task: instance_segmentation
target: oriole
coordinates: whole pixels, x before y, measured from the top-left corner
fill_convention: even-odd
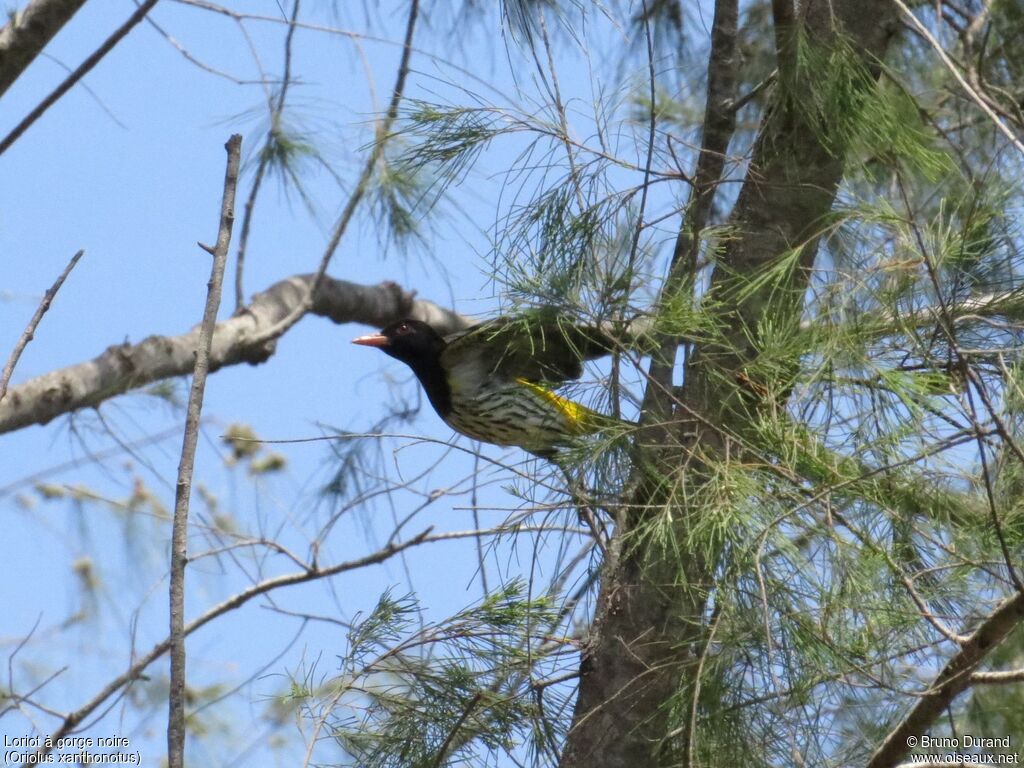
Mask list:
[[[505,446],[518,446],[539,457],[552,458],[576,437],[595,432],[617,421],[553,392],[549,387],[582,376],[584,360],[608,354],[610,342],[602,332],[568,324],[503,317],[488,321],[463,332],[444,337],[428,324],[411,318],[386,326],[380,333],[357,337],[352,343],[377,348],[408,365],[416,375],[435,411],[454,431],[480,441]]]

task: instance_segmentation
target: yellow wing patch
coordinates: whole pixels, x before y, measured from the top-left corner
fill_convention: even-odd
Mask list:
[[[517,378],[516,382],[530,390],[557,408],[560,413],[564,416],[570,428],[579,433],[585,433],[597,431],[606,417],[593,410],[560,395],[534,382],[529,381],[523,378]]]

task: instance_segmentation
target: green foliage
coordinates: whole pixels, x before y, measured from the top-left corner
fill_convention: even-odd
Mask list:
[[[513,749],[521,740],[535,738],[538,713],[530,687],[529,667],[545,654],[537,643],[556,618],[549,600],[530,599],[522,583],[511,583],[492,591],[482,602],[436,624],[417,627],[418,605],[410,596],[398,598],[386,592],[367,616],[354,622],[340,676],[315,685],[308,681],[294,687],[290,697],[304,699],[304,706],[327,724],[332,736],[346,756],[344,763],[362,766],[418,766],[455,765]]]
[[[531,113],[487,105],[447,106],[411,101],[393,138],[402,144],[377,170],[378,216],[398,233],[413,233],[417,216],[464,182],[501,137],[514,153],[501,172],[503,195],[492,238],[492,276],[507,310],[525,324],[556,317],[614,324],[648,316],[651,330],[601,368],[598,397],[608,413],[629,405],[630,387],[644,391],[652,339],[677,339],[687,352],[685,374],[706,376],[709,402],[685,400],[687,381],[672,391],[673,421],[657,434],[662,462],[643,462],[645,431],[628,422],[570,453],[560,470],[595,491],[581,491],[601,525],[620,524],[623,502],[642,497],[618,554],[638,558],[661,587],[700,594],[707,608],[697,637],[706,642],[699,692],[686,674],[668,708],[675,736],[694,726],[693,753],[702,766],[859,763],[901,712],[892,688],[916,688],[947,655],[946,633],[968,631],[1006,587],[997,579],[1002,542],[1018,553],[1024,541],[1020,459],[969,402],[982,385],[1015,435],[1022,431],[1017,365],[1021,262],[1011,214],[1020,197],[987,147],[951,146],[949,128],[982,137],[990,128],[968,123],[939,95],[948,75],[902,49],[872,72],[845,39],[823,47],[798,36],[793,76],[760,91],[752,106],[772,102],[767,119],[805,123],[847,169],[837,209],[815,222],[789,222],[805,239],[749,264],[729,262],[731,240],[752,236],[724,216],[734,192],[722,183],[711,218],[700,231],[695,272],[665,288],[670,245],[691,214],[683,193],[659,195],[662,181],[677,184],[694,155],[676,153],[699,133],[701,106],[659,80],[653,106],[647,90],[623,86],[625,97],[596,108],[590,143],[547,101]],[[353,628],[342,675],[320,681],[304,678],[293,693],[313,720],[327,723],[346,760],[358,765],[432,766],[526,754],[538,764],[557,750],[568,720],[538,708],[525,681],[556,669],[544,655],[524,652],[555,616],[515,586],[448,620],[416,628],[416,601],[387,596]],[[772,82],[770,37],[744,40],[753,60],[740,67],[748,88]],[[989,692],[957,710],[960,718],[989,716],[990,729],[1012,725],[989,713],[1000,706]],[[354,441],[343,449],[335,491],[351,494],[359,466]],[[537,5],[519,4],[517,29],[538,52]],[[652,106],[657,137],[649,170],[639,163]],[[753,130],[730,145],[743,167]],[[514,490],[525,505],[536,500],[529,475]],[[754,4],[746,18],[767,25],[768,4]],[[991,484],[1002,531],[994,531],[986,490]],[[990,458],[991,477],[983,477],[978,450]],[[808,244],[821,249],[812,267],[806,259]],[[982,308],[969,302],[990,293]],[[716,291],[705,290],[714,269]]]
[[[372,206],[378,224],[377,233],[386,233],[395,244],[402,245],[409,239],[418,235],[417,209],[422,207],[423,198],[426,191],[422,176],[411,172],[399,162],[389,161],[389,150],[385,150],[377,164],[374,176],[370,183],[369,190]]]
[[[283,105],[269,115],[264,114],[266,108],[262,106],[246,114],[257,115],[265,122],[262,127],[263,143],[256,154],[246,162],[246,168],[263,168],[270,178],[276,179],[286,193],[296,193],[309,214],[316,214],[316,204],[308,189],[307,177],[317,170],[333,173],[331,165],[323,150],[316,130],[307,128],[302,123],[301,111],[297,107]]]
[[[222,442],[231,448],[231,455],[228,460],[229,465],[237,463],[247,463],[250,475],[262,475],[269,474],[283,470],[287,463],[286,458],[280,453],[269,451],[249,425],[236,423],[228,426],[221,438]]]
[[[560,307],[578,312],[584,311],[592,317],[608,317],[628,302],[640,278],[638,260],[633,251],[632,234],[636,225],[636,211],[630,204],[633,194],[599,196],[601,178],[589,176],[583,180],[586,190],[580,191],[572,180],[552,187],[546,194],[514,214],[507,223],[505,238],[499,249],[496,277],[506,288],[508,296],[517,307],[535,305]],[[580,199],[596,199],[595,203],[580,208]]]
[[[781,83],[788,106],[803,118],[818,134],[821,141],[838,154],[852,152],[854,157],[885,158],[887,164],[906,163],[929,180],[934,181],[951,170],[951,163],[945,153],[936,147],[930,131],[923,125],[918,107],[903,89],[884,79],[878,83],[846,40],[838,38],[829,46],[814,45],[802,34],[798,37],[796,73],[791,86]]]
[[[993,90],[1008,104],[1019,103],[1020,85],[1024,78],[1024,67],[1022,55],[1024,51],[1024,7],[1016,0],[994,0],[991,9],[991,23],[985,30],[985,37],[983,41],[975,41],[985,45],[985,55],[979,57],[985,81],[991,84]]]
[[[483,150],[498,136],[516,130],[497,110],[485,108],[445,107],[422,101],[408,100],[395,135],[410,143],[393,162],[397,166],[396,177],[414,179],[429,174],[430,183],[417,182],[417,186],[429,192],[428,203],[435,201],[449,185],[459,183]]]
[[[502,0],[501,4],[502,18],[516,39],[531,44],[538,27],[538,19],[540,15],[549,12],[557,13],[561,5],[560,0]]]

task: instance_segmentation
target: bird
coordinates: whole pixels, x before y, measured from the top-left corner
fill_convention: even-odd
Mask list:
[[[612,341],[599,330],[558,321],[506,316],[488,320],[459,333],[443,336],[426,322],[408,318],[393,322],[377,333],[357,337],[352,343],[376,348],[411,367],[435,411],[453,430],[472,439],[501,446],[517,446],[538,457],[552,460],[579,437],[599,431],[619,421],[553,392],[550,387],[582,376],[583,362],[609,353]]]

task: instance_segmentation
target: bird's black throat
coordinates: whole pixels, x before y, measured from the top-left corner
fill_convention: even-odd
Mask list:
[[[451,396],[451,389],[439,359],[435,357],[425,357],[410,361],[406,361],[420,382],[432,406],[443,419],[450,414],[452,409]]]

